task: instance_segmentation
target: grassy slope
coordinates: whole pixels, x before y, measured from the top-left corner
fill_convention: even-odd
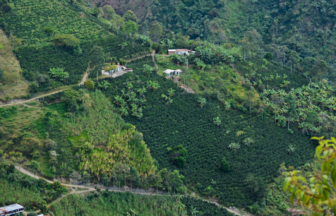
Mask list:
[[[159,68],[158,74],[163,76],[163,71],[167,69],[182,69],[182,76],[178,80],[180,84],[184,84],[184,80],[186,82],[186,86],[192,88],[196,94],[202,94],[205,90],[210,94],[215,94],[222,98],[228,93],[235,96],[233,97],[239,102],[245,101],[248,96],[249,92],[249,88],[242,85],[242,81],[236,82],[232,81],[234,75],[239,75],[236,70],[231,68],[227,65],[223,64],[217,65],[210,70],[202,71],[195,68],[195,66],[189,65],[188,71],[185,66],[179,66],[173,63],[168,57],[164,56],[156,56],[156,62]],[[260,104],[259,94],[253,89],[253,104]],[[215,84],[217,80],[221,80],[222,84],[220,88]],[[223,92],[223,86],[226,90],[226,92]]]
[[[2,30],[0,30],[0,44],[2,44],[4,48],[0,52],[0,68],[5,71],[6,71],[5,75],[5,79],[9,79],[8,75],[9,75],[15,79],[10,82],[5,82],[4,91],[5,92],[0,94],[0,99],[4,100],[8,95],[11,98],[23,96],[27,95],[28,84],[26,83],[20,74],[21,70],[20,64],[14,55],[12,51],[12,49],[6,36]]]
[[[235,110],[229,111],[224,111],[220,104],[208,97],[208,103],[202,110],[198,104],[196,95],[188,94],[180,94],[183,92],[173,82],[157,75],[153,75],[149,78],[135,72],[142,81],[151,80],[158,80],[161,86],[155,93],[151,90],[145,95],[148,103],[144,109],[144,117],[140,120],[130,116],[125,117],[125,120],[137,126],[138,130],[144,134],[144,138],[150,149],[153,157],[159,162],[160,168],[167,167],[171,169],[177,168],[171,163],[169,148],[181,144],[187,148],[189,156],[186,167],[181,169],[181,173],[186,176],[185,182],[191,186],[196,186],[199,182],[198,189],[202,194],[215,195],[228,205],[233,204],[241,206],[252,205],[254,197],[246,189],[247,183],[243,181],[248,173],[258,176],[269,182],[276,176],[279,165],[283,162],[289,165],[296,166],[301,165],[313,157],[314,146],[307,137],[301,135],[300,131],[293,128],[295,134],[291,135],[286,130],[275,125],[271,116],[262,120],[260,116],[250,116],[246,113]],[[107,90],[106,95],[115,95],[120,94],[119,89],[133,75],[129,75],[110,80],[113,86],[118,86],[118,89]],[[167,93],[168,88],[173,88],[177,91],[173,97],[173,103],[167,106],[161,95]],[[224,155],[231,165],[232,171],[224,174],[220,169],[220,162]],[[228,145],[233,142],[241,143],[241,148],[236,153],[229,149]],[[242,144],[242,140],[248,137],[253,138],[256,142],[249,147]],[[293,155],[289,155],[286,150],[289,144],[293,144],[297,147]],[[223,122],[219,128],[213,124],[213,118],[219,116]],[[242,131],[244,135],[239,135],[238,131]],[[217,184],[211,184],[213,179]]]

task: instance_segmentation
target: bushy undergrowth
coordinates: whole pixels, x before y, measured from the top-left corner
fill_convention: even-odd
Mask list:
[[[108,79],[112,86],[119,86],[103,92],[110,96],[120,95],[120,91],[127,81],[133,82],[134,88],[139,87],[137,83],[149,81],[158,81],[161,87],[157,91],[151,90],[145,94],[147,101],[143,118],[138,119],[131,116],[123,117],[126,121],[136,125],[138,130],[144,134],[144,139],[151,150],[151,154],[159,163],[160,168],[167,167],[174,170],[174,167],[170,150],[178,145],[182,145],[188,150],[188,159],[185,167],[179,170],[185,177],[185,183],[195,186],[201,194],[215,196],[225,203],[243,206],[251,205],[257,197],[247,189],[248,183],[244,181],[248,173],[252,173],[255,177],[261,177],[265,182],[269,182],[276,176],[279,165],[283,162],[292,166],[301,165],[313,157],[314,145],[300,131],[293,129],[294,133],[290,134],[284,129],[280,128],[272,122],[272,117],[262,120],[261,116],[250,116],[246,113],[235,110],[225,111],[222,106],[210,97],[205,95],[208,102],[202,109],[197,101],[197,95],[186,94],[171,81],[154,74],[148,77],[139,72],[134,72],[135,76],[128,74],[116,79]],[[168,105],[161,97],[170,88],[177,90],[172,98],[173,102]],[[220,167],[223,156],[231,165],[231,172],[224,173]],[[230,143],[240,143],[241,148],[233,152],[229,147]],[[249,146],[243,145],[243,139],[252,138],[255,142]],[[220,126],[215,126],[212,119],[218,116],[222,122]],[[287,149],[290,144],[295,145],[295,151],[289,155]]]
[[[11,204],[18,203],[24,206],[28,210],[46,209],[46,204],[51,201],[59,197],[62,193],[68,191],[57,182],[53,184],[50,184],[43,180],[37,180],[23,174],[16,170],[13,165],[0,164],[0,172],[1,170],[0,179],[0,206],[10,205]]]
[[[298,88],[309,83],[309,79],[295,69],[291,73],[291,69],[287,67],[283,68],[279,63],[275,62],[270,62],[265,59],[258,58],[254,58],[247,61],[239,61],[235,62],[235,66],[237,70],[243,77],[248,78],[256,89],[262,92],[264,88],[271,89],[269,88],[276,89],[284,89],[288,90],[294,88]]]
[[[51,208],[55,215],[71,214],[90,215],[137,215],[150,216],[154,215],[161,216],[167,216],[192,215],[212,216],[216,215],[226,216],[233,215],[225,210],[207,202],[187,197],[183,197],[181,201],[177,202],[175,197],[161,196],[142,196],[129,193],[117,193],[104,191],[99,193],[92,193],[84,197],[77,195],[71,195],[52,205]],[[184,204],[185,208],[181,209]],[[197,211],[192,211],[193,209]]]

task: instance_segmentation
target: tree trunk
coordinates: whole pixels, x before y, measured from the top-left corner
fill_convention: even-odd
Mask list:
[[[290,119],[288,117],[288,131],[289,129]]]

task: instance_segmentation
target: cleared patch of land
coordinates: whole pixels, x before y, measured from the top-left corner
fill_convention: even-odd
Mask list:
[[[28,84],[24,80],[22,76],[20,75],[21,69],[19,62],[15,57],[7,37],[1,29],[0,31],[0,42],[3,46],[3,48],[0,52],[0,67],[4,72],[5,81],[3,83],[2,90],[0,90],[0,99],[5,100],[7,96],[13,98],[28,95]]]

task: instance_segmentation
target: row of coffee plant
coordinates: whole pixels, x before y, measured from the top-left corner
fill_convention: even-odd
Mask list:
[[[40,49],[32,48],[28,46],[21,47],[15,51],[20,61],[21,67],[23,68],[26,79],[33,81],[37,79],[39,73],[47,75],[51,68],[63,68],[70,76],[64,80],[58,81],[64,85],[78,83],[89,66],[89,62],[93,57],[90,53],[94,45],[101,46],[105,52],[100,54],[105,56],[101,58],[107,61],[112,57],[118,59],[127,57],[131,58],[139,53],[144,53],[148,52],[148,48],[136,43],[128,48],[121,50],[118,48],[119,44],[124,43],[124,39],[114,36],[103,39],[81,44],[81,54],[79,55],[75,54],[73,48],[61,46],[55,46],[51,45],[45,46]],[[97,71],[101,74],[101,70],[91,71],[94,77]],[[38,80],[41,86],[45,80],[40,81]],[[51,86],[48,82],[44,86]]]
[[[184,183],[194,185],[202,195],[216,196],[225,203],[246,206],[252,204],[252,200],[260,197],[248,189],[249,182],[245,181],[246,176],[250,173],[266,182],[270,182],[276,176],[279,165],[284,162],[289,165],[296,166],[301,165],[314,156],[314,146],[310,140],[297,129],[293,129],[293,134],[288,133],[287,130],[277,127],[272,118],[267,114],[263,120],[261,116],[250,116],[238,110],[224,110],[221,103],[205,95],[205,100],[200,103],[196,95],[185,93],[171,81],[154,74],[147,75],[143,73],[142,68],[137,67],[133,74],[108,80],[114,88],[109,88],[103,92],[115,102],[114,97],[122,94],[122,90],[127,82],[134,81],[133,88],[141,88],[141,83],[156,82],[161,86],[157,89],[145,92],[146,104],[143,108],[143,118],[139,119],[131,115],[123,116],[126,121],[135,125],[139,131],[144,134],[144,139],[151,151],[152,156],[158,161],[160,168],[176,169],[170,150],[179,145],[183,145],[188,152],[185,166],[179,170],[186,177]],[[173,102],[168,104],[161,98],[161,94],[166,94],[170,88],[175,90]],[[221,167],[221,161],[225,157],[231,168],[229,172],[222,172]],[[232,149],[228,146],[235,142],[240,148]],[[215,124],[213,119],[219,117],[220,124]],[[251,139],[255,142],[246,142]]]
[[[10,12],[6,13],[5,19],[7,24],[5,29],[8,34],[11,33],[17,37],[24,40],[21,42],[25,45],[42,44],[47,42],[49,37],[56,34],[72,34],[77,38],[84,42],[103,38],[108,36],[111,34],[99,25],[89,20],[83,13],[81,17],[79,13],[72,10],[58,1],[54,0],[47,1],[39,0],[34,0],[30,1],[26,0],[20,0],[18,1],[13,1],[13,6]]]

